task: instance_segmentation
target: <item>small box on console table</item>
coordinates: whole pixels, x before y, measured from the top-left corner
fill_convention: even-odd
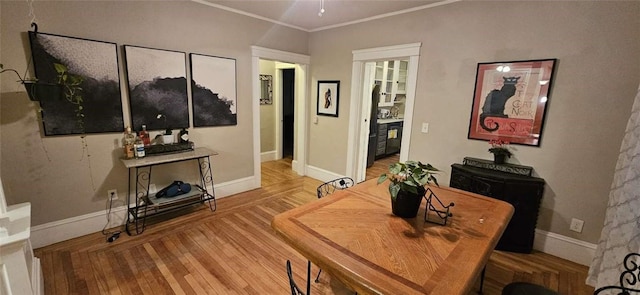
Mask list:
[[[147,156],[165,154],[171,153],[175,153],[187,151],[191,151],[195,148],[193,142],[189,142],[185,143],[163,144],[149,145],[151,146],[145,146],[145,152]]]

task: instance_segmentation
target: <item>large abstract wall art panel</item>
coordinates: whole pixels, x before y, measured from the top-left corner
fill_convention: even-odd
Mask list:
[[[124,45],[127,72],[132,124],[134,129],[139,130],[142,125],[146,125],[148,130],[188,128],[189,124],[185,53],[181,52],[147,48]]]
[[[43,33],[29,32],[30,41],[35,72],[38,82],[42,84],[55,84],[58,95],[40,95],[39,100],[42,111],[43,130],[45,135],[59,135],[93,133],[110,132],[122,132],[124,128],[117,51],[117,47],[114,43],[83,39]]]
[[[234,59],[210,56],[198,54],[190,54],[191,70],[191,86],[193,105],[194,127],[237,125],[236,102],[237,102],[236,91],[236,60]]]

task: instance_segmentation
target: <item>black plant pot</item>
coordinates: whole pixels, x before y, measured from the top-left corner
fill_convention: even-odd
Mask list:
[[[395,200],[391,199],[392,205],[392,213],[398,217],[407,218],[412,218],[416,217],[420,207],[421,202],[426,192],[425,187],[418,187],[418,193],[414,194],[406,191],[400,190]]]
[[[47,100],[50,101],[58,101],[62,99],[64,94],[64,86],[59,84],[44,83],[40,82],[30,81],[23,81],[23,84],[28,94],[30,100],[33,101]]]
[[[494,154],[494,163],[497,164],[504,164],[506,160],[506,155],[504,154]]]

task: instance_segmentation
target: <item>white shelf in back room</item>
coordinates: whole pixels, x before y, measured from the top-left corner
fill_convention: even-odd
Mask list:
[[[402,122],[405,120],[402,118],[389,118],[387,119],[377,119],[377,123],[380,124],[386,124],[391,123]]]

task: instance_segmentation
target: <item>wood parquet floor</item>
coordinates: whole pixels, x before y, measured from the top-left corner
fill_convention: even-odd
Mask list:
[[[390,165],[399,161],[399,154],[395,154],[375,161],[373,165],[366,170],[365,180],[369,180],[375,178],[377,179],[380,175],[387,172]]]
[[[290,294],[284,265],[287,258],[292,261],[296,281],[303,285],[306,278],[306,259],[277,237],[269,225],[274,215],[316,199],[315,189],[321,182],[311,178],[299,176],[292,172],[290,159],[262,163],[262,188],[218,200],[218,209],[214,214],[205,206],[198,206],[186,213],[148,226],[145,232],[137,236],[123,235],[113,243],[107,243],[100,232],[37,249],[34,254],[41,259],[46,294]],[[495,251],[487,267],[484,294],[497,295],[504,285],[512,281],[528,281],[544,285],[565,294],[592,294],[594,289],[584,284],[588,268],[541,252],[522,254]],[[320,283],[312,283],[312,294],[352,294],[323,271]],[[382,169],[371,173],[376,177],[389,165],[384,161],[377,161],[375,169]],[[314,265],[311,274],[316,274],[318,270]]]

